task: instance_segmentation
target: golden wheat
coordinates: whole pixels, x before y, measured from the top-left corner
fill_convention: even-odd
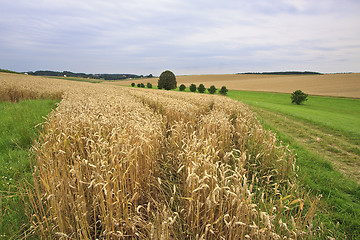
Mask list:
[[[31,231],[42,239],[261,239],[279,239],[283,238],[306,239],[316,235],[318,230],[312,228],[312,219],[314,215],[317,199],[312,199],[296,184],[295,157],[291,151],[276,140],[276,136],[260,126],[252,112],[242,103],[220,96],[126,88],[45,79],[37,80],[30,79],[27,83],[22,80],[20,85],[33,84],[45,85],[46,91],[63,91],[63,99],[45,124],[39,140],[33,148],[36,157],[34,163],[34,186],[27,188],[33,211],[31,218]]]

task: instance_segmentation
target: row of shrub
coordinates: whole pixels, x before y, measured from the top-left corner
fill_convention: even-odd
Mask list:
[[[197,91],[200,93],[205,93],[206,89],[210,94],[213,94],[217,92],[218,90],[214,85],[210,86],[211,87],[207,89],[203,84],[201,84],[197,87],[194,83],[189,86],[189,90],[192,92],[196,92]],[[229,90],[225,87],[227,86],[222,86],[222,87],[219,91],[220,94],[222,95],[226,95],[228,91]],[[137,83],[139,84],[132,83],[131,86],[134,87],[136,86],[140,88],[145,88],[145,84],[143,83]],[[186,90],[186,86],[183,84],[181,84],[179,88],[180,91],[184,91]],[[147,83],[146,86],[147,88],[151,88],[153,87],[151,83]]]
[[[207,90],[210,94],[212,94],[216,93],[218,89],[213,85],[208,88],[208,89],[202,84],[201,83],[198,87],[194,84],[191,84],[189,88],[191,92],[195,92],[198,91],[199,93],[203,93]],[[222,86],[222,87],[219,91],[220,94],[225,95],[227,94],[228,90],[226,87],[227,86]],[[185,91],[186,87],[184,84],[181,84],[179,88],[180,91]]]
[[[134,87],[136,86],[140,88],[145,88],[145,87],[144,83],[139,83],[136,85],[135,83],[131,83],[131,86]],[[148,88],[152,88],[152,84],[151,83],[147,83],[146,87]]]

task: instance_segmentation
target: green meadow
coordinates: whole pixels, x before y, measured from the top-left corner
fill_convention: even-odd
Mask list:
[[[360,99],[342,98],[331,97],[309,96],[307,101],[302,105],[297,106],[291,103],[289,94],[240,91],[228,91],[228,97],[239,100],[249,105],[280,113],[300,119],[335,130],[341,131],[345,135],[351,137],[356,141],[359,141],[360,137]]]

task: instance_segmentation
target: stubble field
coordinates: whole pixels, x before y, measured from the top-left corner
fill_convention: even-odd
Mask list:
[[[177,76],[178,85],[183,84],[187,86],[193,83],[197,85],[201,83],[208,87],[215,85],[218,89],[225,85],[228,89],[235,90],[258,91],[269,92],[290,93],[298,89],[312,95],[327,96],[343,97],[360,98],[360,73],[352,73],[350,74],[335,74],[313,75],[296,75],[292,76],[282,75],[230,74],[220,75],[199,75]],[[129,85],[133,82],[138,83],[142,82],[145,83],[149,82],[157,86],[157,78],[153,78],[151,79],[147,79],[133,80],[117,82],[117,84]]]

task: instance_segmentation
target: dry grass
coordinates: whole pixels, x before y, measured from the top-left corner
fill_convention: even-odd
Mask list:
[[[296,185],[295,155],[276,141],[276,136],[261,127],[250,110],[243,104],[224,97],[97,85],[43,79],[45,85],[51,83],[52,88],[64,91],[63,99],[56,110],[48,119],[39,140],[33,149],[36,157],[34,161],[34,185],[28,187],[27,191],[32,207],[30,218],[32,233],[43,239],[255,239],[280,239],[284,238],[301,239],[312,238],[321,232],[312,225],[317,199],[312,199]]]
[[[203,83],[207,88],[214,84],[218,89],[225,85],[228,89],[235,90],[239,90],[258,91],[271,92],[290,93],[298,89],[300,89],[312,95],[331,96],[343,97],[360,98],[360,73],[354,73],[352,74],[337,74],[315,75],[296,75],[292,76],[280,75],[259,75],[237,74],[215,75],[199,75],[177,76],[178,85],[183,84],[189,87],[189,85],[193,83],[197,85]],[[149,82],[157,86],[157,78],[147,79],[125,81],[119,82],[124,85],[130,85],[132,81],[136,83],[141,82]]]

